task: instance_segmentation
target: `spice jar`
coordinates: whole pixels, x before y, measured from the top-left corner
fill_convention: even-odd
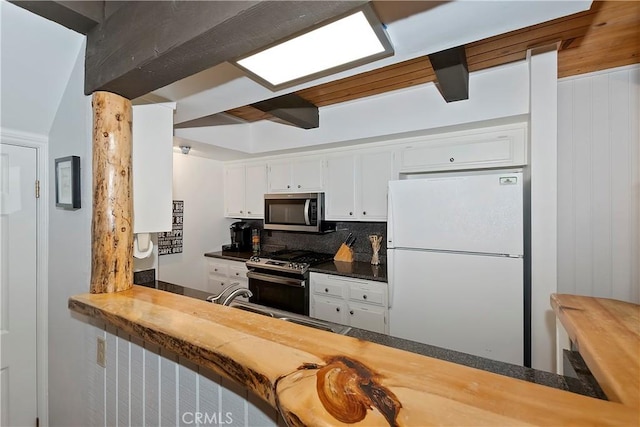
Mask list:
[[[253,253],[255,254],[259,254],[260,250],[260,233],[259,229],[252,229],[252,245]]]

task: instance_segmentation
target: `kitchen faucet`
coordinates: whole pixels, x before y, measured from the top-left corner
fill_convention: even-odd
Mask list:
[[[220,294],[207,297],[206,301],[227,306],[231,304],[234,299],[242,294],[246,297],[251,297],[253,294],[249,289],[240,287],[240,282],[235,282],[230,285],[224,289]],[[230,291],[231,291],[221,303],[221,301],[225,294]]]
[[[237,297],[241,295],[246,297],[248,298],[254,295],[252,293],[249,289],[245,288],[237,288],[231,292],[223,302],[222,305],[227,306],[229,306],[233,300]]]

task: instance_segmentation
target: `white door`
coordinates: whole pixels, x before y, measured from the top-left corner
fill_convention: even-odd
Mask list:
[[[373,152],[362,154],[360,168],[360,212],[357,213],[362,220],[375,221],[383,221],[387,219],[387,191],[388,183],[393,177],[393,155],[389,152]]]
[[[518,255],[523,255],[523,209],[522,172],[487,171],[482,172],[447,174],[434,174],[431,178],[399,181],[391,181],[389,185],[390,197],[388,246],[394,248],[409,248]]]
[[[327,186],[325,195],[326,211],[326,220],[353,220],[357,213],[355,210],[355,155],[351,154],[347,154],[339,157],[332,157],[327,160]]]
[[[245,183],[245,206],[248,217],[263,218],[264,216],[264,195],[267,191],[267,179],[266,164],[260,164],[258,165],[250,165],[246,166]]]
[[[35,426],[37,414],[36,350],[36,203],[35,192],[36,170],[36,149],[2,144],[0,150],[0,240],[1,244],[0,263],[0,422],[1,426]]]

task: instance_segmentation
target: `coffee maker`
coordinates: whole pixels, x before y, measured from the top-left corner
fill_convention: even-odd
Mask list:
[[[250,226],[247,222],[241,221],[231,223],[230,230],[231,244],[223,245],[222,248],[223,251],[251,251],[251,230]]]

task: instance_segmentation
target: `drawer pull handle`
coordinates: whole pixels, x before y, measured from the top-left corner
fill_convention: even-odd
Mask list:
[[[367,299],[367,295],[365,294],[363,295],[363,299],[367,300],[365,299]]]
[[[339,312],[340,312],[340,308],[338,307],[336,307],[336,311]]]
[[[328,293],[329,289],[328,291],[328,288],[325,288],[325,292]]]
[[[352,310],[351,309],[349,313],[351,314],[349,315],[354,315],[354,311]]]

